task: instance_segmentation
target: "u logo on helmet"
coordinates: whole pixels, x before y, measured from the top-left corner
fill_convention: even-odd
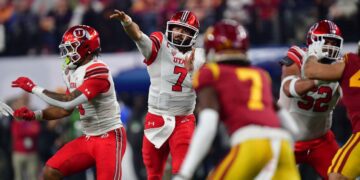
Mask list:
[[[77,28],[73,31],[73,35],[77,38],[81,38],[85,36],[86,34],[86,30],[85,30],[81,28]]]

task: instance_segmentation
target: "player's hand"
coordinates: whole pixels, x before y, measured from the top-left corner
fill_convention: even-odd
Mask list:
[[[193,71],[194,67],[194,61],[195,57],[194,59],[195,52],[195,48],[192,48],[192,51],[190,55],[186,57],[185,58],[185,63],[184,65],[188,72],[189,72]]]
[[[308,57],[314,55],[312,56],[316,56],[318,60],[319,60],[327,56],[328,54],[328,52],[324,52],[323,49],[323,45],[325,44],[325,40],[322,38],[321,40],[315,41],[310,45],[309,44],[308,51]]]
[[[26,91],[31,93],[33,89],[36,85],[34,84],[32,80],[26,77],[19,77],[19,78],[12,82],[12,87],[17,87],[21,88]]]
[[[125,23],[125,25],[130,23],[132,20],[125,12],[117,10],[116,8],[113,13],[108,17],[111,19],[115,19],[120,21],[121,23],[122,21],[123,26]]]
[[[20,108],[15,110],[13,114],[14,118],[17,119],[24,120],[28,121],[35,120],[35,113],[27,108],[28,107],[22,107]]]

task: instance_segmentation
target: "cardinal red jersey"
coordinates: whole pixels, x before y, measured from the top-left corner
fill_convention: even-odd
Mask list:
[[[360,132],[360,59],[358,55],[351,53],[347,54],[346,54],[344,59],[345,63],[345,67],[340,83],[343,93],[343,102],[347,109],[348,114],[351,121],[352,126],[353,130],[353,133]]]
[[[250,124],[271,127],[280,127],[279,119],[278,119],[273,107],[273,102],[271,90],[271,81],[269,75],[262,69],[254,67],[242,67],[234,65],[230,65],[211,63],[204,66],[198,71],[194,78],[193,85],[196,91],[198,91],[202,88],[209,86],[213,87],[217,93],[221,109],[220,118],[224,123],[228,130],[230,135],[238,129]]]

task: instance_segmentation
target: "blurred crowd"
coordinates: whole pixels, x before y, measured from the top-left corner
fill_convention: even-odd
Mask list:
[[[103,52],[118,52],[135,50],[135,46],[125,34],[119,22],[109,21],[108,15],[115,9],[119,9],[129,13],[140,26],[144,33],[149,34],[154,31],[165,29],[166,23],[173,13],[179,10],[185,9],[195,12],[201,23],[200,33],[203,33],[208,26],[223,18],[235,19],[245,25],[251,34],[251,42],[252,46],[267,45],[282,45],[302,43],[307,30],[311,24],[321,19],[330,19],[340,26],[343,32],[345,42],[354,42],[360,39],[359,35],[360,25],[359,0],[347,0],[343,1],[337,0],[0,0],[0,56],[30,55],[43,54],[53,54],[58,53],[58,46],[62,35],[68,27],[77,24],[84,24],[92,26],[100,33]]]

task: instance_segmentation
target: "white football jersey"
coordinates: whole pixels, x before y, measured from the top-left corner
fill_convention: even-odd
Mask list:
[[[196,48],[194,58],[194,69],[191,73],[186,70],[184,66],[185,58],[191,54],[191,50],[184,54],[174,47],[169,44],[165,36],[161,32],[156,32],[151,35],[150,39],[153,41],[151,57],[146,60],[145,61],[150,78],[151,84],[149,90],[148,104],[149,112],[161,115],[169,115],[171,116],[192,114],[194,110],[196,101],[196,94],[192,87],[192,79],[193,73],[201,67],[205,62],[205,58],[202,49]]]
[[[110,72],[99,74],[97,69],[109,69],[106,64],[101,61],[97,60],[93,60],[88,63],[73,70],[65,69],[63,76],[67,87],[70,92],[74,91],[76,89],[81,86],[84,81],[88,78],[99,76],[106,76],[110,84],[110,87],[108,91],[104,93],[101,93],[89,101],[78,106],[82,128],[84,134],[94,136],[103,134],[111,130],[116,129],[122,126],[120,118],[120,107],[117,101],[114,84],[112,77]]]
[[[298,140],[302,141],[314,139],[320,137],[326,133],[331,127],[332,121],[332,114],[335,107],[340,97],[340,88],[338,82],[331,82],[333,83],[323,84],[311,90],[301,97],[300,98],[294,97],[288,97],[283,91],[283,83],[281,84],[280,91],[280,95],[278,103],[280,106],[287,109],[295,120],[303,132],[298,139]],[[300,54],[305,54],[305,51],[301,50],[296,47],[292,47],[288,52],[288,57],[290,53],[295,52],[299,58],[295,62],[301,66],[302,60]],[[301,53],[296,53],[299,51],[304,51]]]

